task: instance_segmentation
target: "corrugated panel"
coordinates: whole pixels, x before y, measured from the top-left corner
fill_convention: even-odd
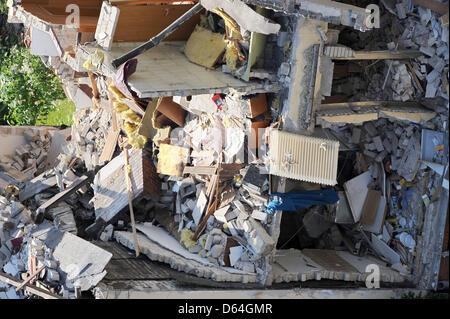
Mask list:
[[[272,130],[270,134],[270,147],[269,151],[270,159],[270,174],[310,182],[328,185],[333,185],[337,184],[337,170],[339,146],[339,142],[330,140],[323,139],[289,133],[276,130]]]

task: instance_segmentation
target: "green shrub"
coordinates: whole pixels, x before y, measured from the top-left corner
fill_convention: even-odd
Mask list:
[[[66,98],[65,97],[61,82],[43,63],[39,56],[32,56],[27,48],[16,45],[8,49],[3,48],[0,58],[0,106],[1,123],[11,125],[35,125],[39,116],[45,116],[55,108],[53,101]]]

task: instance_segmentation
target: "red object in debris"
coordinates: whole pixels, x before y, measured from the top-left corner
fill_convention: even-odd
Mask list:
[[[19,237],[17,238],[11,239],[11,243],[13,248],[13,254],[17,253],[20,249],[23,241],[23,237]]]
[[[72,137],[71,135],[70,135],[66,137],[66,141],[68,142],[71,141]]]
[[[212,97],[213,102],[217,105],[218,110],[222,110],[223,101],[219,94],[217,94]]]
[[[34,274],[35,273],[37,269],[36,270],[37,262],[37,258],[34,256],[32,256],[28,258],[28,261],[29,271],[28,271],[30,276]],[[34,282],[36,278],[35,278],[30,281],[31,285]]]

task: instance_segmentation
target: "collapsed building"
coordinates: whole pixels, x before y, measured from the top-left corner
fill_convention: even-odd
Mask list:
[[[89,291],[99,299],[129,296],[150,297],[159,291],[183,291],[183,284],[224,289],[274,287],[283,284],[306,287],[312,282],[338,282],[363,288],[374,264],[380,269],[381,286],[435,290],[449,283],[440,273],[447,259],[448,223],[448,21],[448,5],[438,1],[381,1],[381,32],[371,26],[371,12],[365,8],[327,0],[255,1],[122,1],[79,0],[79,20],[69,21],[67,7],[73,1],[23,0],[10,2],[8,22],[24,24],[30,49],[61,79],[65,93],[77,106],[72,127],[65,130],[46,128],[4,128],[5,145],[15,145],[2,151],[0,177],[2,209],[0,261],[6,297],[78,298]]]

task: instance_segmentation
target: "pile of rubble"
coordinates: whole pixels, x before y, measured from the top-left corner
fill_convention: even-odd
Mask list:
[[[383,16],[381,28],[389,31],[376,33],[375,38],[364,48],[370,51],[375,43],[380,49],[397,50],[419,50],[423,55],[409,61],[394,61],[386,60],[383,66],[375,66],[376,72],[371,69],[367,72],[371,74],[372,80],[369,84],[369,90],[361,97],[355,97],[355,99],[392,99],[396,101],[414,101],[422,97],[429,98],[441,97],[448,100],[448,82],[449,70],[448,66],[449,52],[448,15],[439,15],[428,8],[413,5],[413,0],[398,1],[395,7],[392,1],[381,1],[389,13]],[[361,38],[371,37],[370,33],[360,33]]]
[[[226,186],[220,187],[220,204],[211,215],[211,209],[207,209],[208,200],[214,192],[213,188],[217,178],[212,178],[205,183],[199,175],[170,182],[167,176],[162,176],[162,195],[159,203],[168,208],[178,226],[181,241],[189,251],[207,259],[214,264],[224,266],[229,266],[249,272],[255,272],[258,261],[273,249],[275,243],[268,233],[268,227],[271,223],[272,218],[265,210],[264,206],[268,204],[268,196],[264,194],[268,184],[265,176],[259,174],[259,167],[251,165],[237,172],[234,178],[242,181],[238,183],[227,183]],[[204,227],[204,234],[201,233]],[[202,216],[206,212],[206,216]]]
[[[112,124],[111,117],[111,113],[102,109],[80,109],[74,113],[73,118],[74,123],[72,129],[71,141],[66,147],[66,154],[81,160],[89,171],[93,170],[96,166],[102,165],[106,162],[100,158],[105,145],[109,130]]]
[[[203,5],[207,12],[197,17],[199,22],[182,30],[187,36],[184,47],[173,43],[158,44],[165,32],[154,37],[153,49],[112,68],[129,44],[113,45],[114,34],[109,34],[119,5],[104,2],[98,28],[105,31],[95,43],[83,43],[57,62],[65,65],[82,63],[88,71],[82,91],[93,91],[83,99],[75,94],[78,105],[71,131],[60,146],[56,162],[42,166],[56,141],[45,134],[25,133],[27,144],[18,148],[14,157],[2,157],[0,247],[0,279],[15,287],[4,291],[9,298],[36,295],[46,298],[77,298],[103,281],[112,254],[103,248],[114,241],[153,261],[164,262],[177,271],[212,280],[209,284],[246,283],[269,285],[282,282],[328,279],[364,282],[369,273],[366,266],[376,263],[383,269],[382,281],[396,283],[410,280],[428,287],[435,281],[434,264],[440,254],[441,231],[432,232],[433,225],[442,226],[440,196],[448,196],[448,51],[448,21],[409,1],[399,1],[392,9],[389,1],[382,1],[390,13],[382,17],[392,33],[380,32],[364,47],[363,53],[337,44],[339,31],[327,28],[330,21],[357,29],[359,39],[370,40],[370,32],[361,24],[367,11],[352,14],[351,5],[339,9],[340,16],[310,12],[328,4],[302,1],[297,16],[251,8],[240,1],[207,1],[184,8],[186,15],[194,15]],[[346,55],[382,56],[386,63],[354,64],[353,69],[366,68],[364,82],[356,76],[348,83],[332,75],[352,68]],[[351,92],[344,103],[321,103],[325,96],[332,98],[332,83]],[[147,68],[163,66],[170,69],[163,58],[172,57],[179,79],[172,72],[148,75]],[[187,75],[192,75],[195,83],[186,88],[181,85]],[[23,7],[14,5],[15,15],[25,14]],[[352,39],[353,32],[343,29],[340,35]],[[384,58],[402,54],[398,61]],[[86,81],[93,90],[85,90]]]
[[[47,130],[43,130],[36,132],[30,129],[24,132],[24,137],[27,143],[18,147],[15,151],[15,156],[11,158],[1,154],[0,161],[5,169],[13,169],[25,175],[25,176],[34,177],[40,174],[47,169],[47,156],[51,143],[51,136]]]

